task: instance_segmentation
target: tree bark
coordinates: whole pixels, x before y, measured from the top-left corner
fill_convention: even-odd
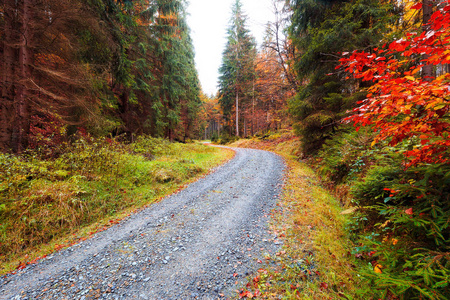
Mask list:
[[[5,10],[4,9],[5,31],[3,45],[3,58],[2,91],[0,109],[0,151],[6,151],[11,149],[11,144],[14,113],[14,90],[15,74],[14,62],[16,59],[16,52],[14,46],[14,38],[17,34],[16,25],[16,0],[5,0],[4,4]]]
[[[30,68],[31,62],[30,44],[32,39],[32,34],[30,29],[32,0],[21,0],[19,3],[19,12],[21,12],[21,21],[20,27],[18,65],[17,70],[18,74],[17,93],[14,101],[15,111],[15,124],[12,135],[12,148],[15,153],[20,153],[27,147],[30,128],[30,120],[28,103],[30,95],[27,82],[30,80],[31,74]]]
[[[430,31],[429,30],[429,24],[433,10],[433,0],[423,0],[423,5],[422,7],[423,11],[422,28],[424,32]],[[422,77],[425,81],[429,81],[433,80],[431,78],[434,74],[432,65],[426,65],[422,67]],[[427,58],[426,54],[423,58]]]
[[[236,136],[240,137],[239,136],[239,98],[237,88],[236,90]]]

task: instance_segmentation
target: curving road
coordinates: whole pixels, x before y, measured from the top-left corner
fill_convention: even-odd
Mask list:
[[[278,241],[268,231],[269,214],[274,207],[281,189],[284,164],[280,157],[266,151],[247,149],[235,149],[236,157],[211,174],[190,185],[179,193],[170,196],[86,241],[54,254],[14,275],[0,277],[0,299],[215,299],[219,299],[234,296],[247,275],[260,267],[265,255],[275,253],[280,246]]]

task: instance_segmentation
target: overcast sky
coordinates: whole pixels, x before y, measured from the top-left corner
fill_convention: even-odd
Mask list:
[[[222,52],[224,51],[226,40],[226,33],[231,15],[231,8],[235,0],[188,0],[188,21],[195,49],[195,59],[198,72],[203,91],[208,95],[217,93],[218,70],[221,64]],[[245,14],[248,16],[248,25],[252,34],[256,39],[258,46],[262,43],[266,24],[273,19],[272,6],[272,0],[241,0]]]

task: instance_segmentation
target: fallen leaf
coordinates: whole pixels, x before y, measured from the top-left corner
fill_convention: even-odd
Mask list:
[[[242,291],[239,295],[240,299],[241,299],[245,297],[249,298],[250,299],[251,299],[255,296],[249,291]]]
[[[384,267],[380,264],[376,264],[374,267],[374,272],[380,274],[382,273],[382,268]]]

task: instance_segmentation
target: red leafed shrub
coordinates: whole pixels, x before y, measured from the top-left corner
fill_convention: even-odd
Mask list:
[[[409,140],[415,142],[414,147],[404,153],[409,160],[408,165],[416,165],[420,163],[450,163],[449,151],[450,143],[449,135],[450,127],[449,117],[450,109],[450,74],[446,73],[440,76],[421,78],[420,74],[423,66],[428,65],[450,64],[450,6],[446,0],[432,16],[429,26],[430,30],[420,34],[415,32],[409,33],[403,38],[395,41],[384,47],[375,50],[371,53],[354,51],[353,53],[345,53],[338,68],[343,68],[357,78],[375,83],[369,88],[368,98],[360,102],[358,107],[354,109],[355,113],[346,119],[353,122],[358,126],[373,125],[378,134],[375,139],[374,143],[384,140],[388,140],[390,145],[394,146],[404,141]]]
[[[376,259],[378,269],[368,265],[364,273],[376,291],[380,291],[386,299],[432,299],[450,299],[450,251],[448,244],[450,237],[449,217],[450,213],[450,73],[425,76],[424,67],[450,65],[450,1],[444,1],[438,5],[427,26],[428,30],[421,33],[409,32],[402,38],[371,52],[358,51],[344,53],[337,68],[342,68],[356,79],[371,82],[367,96],[346,120],[354,123],[356,127],[368,126],[374,129],[375,137],[372,145],[389,145],[389,150],[384,149],[380,156],[387,157],[392,154],[392,163],[384,163],[370,169],[363,180],[355,184],[353,191],[355,199],[364,209],[367,227],[359,232],[360,240],[356,252],[374,253],[372,260]],[[418,3],[412,9],[421,9],[422,5]]]

